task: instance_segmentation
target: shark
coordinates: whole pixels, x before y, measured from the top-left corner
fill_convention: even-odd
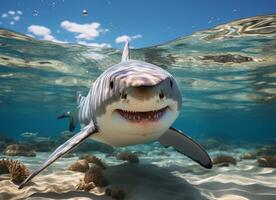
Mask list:
[[[174,78],[169,72],[157,66],[143,61],[130,59],[129,42],[126,42],[122,55],[121,62],[110,67],[103,72],[92,84],[87,96],[78,95],[77,99],[78,105],[76,111],[64,113],[59,119],[67,117],[70,119],[70,130],[74,129],[79,122],[81,126],[81,130],[64,143],[58,147],[40,167],[31,174],[19,185],[19,189],[24,187],[30,180],[58,159],[75,148],[87,139],[95,140],[115,147],[119,147],[150,142],[158,140],[164,147],[172,147],[177,151],[187,156],[205,168],[212,168],[212,162],[207,152],[196,142],[185,133],[172,127],[172,125],[180,113],[182,106],[182,96]]]

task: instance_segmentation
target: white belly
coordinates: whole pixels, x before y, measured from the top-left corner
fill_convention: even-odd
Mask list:
[[[101,127],[101,131],[91,136],[92,139],[101,142],[117,147],[126,146],[144,143],[156,140],[163,134],[165,133],[165,132],[168,128],[165,126],[158,127],[158,124],[156,124],[156,127],[152,126],[148,127],[150,126],[145,125],[143,128],[139,127],[135,129],[125,126],[121,126],[119,131],[117,126],[108,125],[102,128]]]

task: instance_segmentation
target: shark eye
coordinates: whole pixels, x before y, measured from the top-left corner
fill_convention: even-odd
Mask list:
[[[109,83],[110,89],[113,89],[114,85],[113,81],[110,81],[110,85]]]
[[[170,85],[172,89],[173,86],[173,82],[174,81],[170,80]]]

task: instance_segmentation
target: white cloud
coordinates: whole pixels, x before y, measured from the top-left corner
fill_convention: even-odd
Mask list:
[[[131,37],[127,35],[121,35],[123,36],[118,36],[115,41],[117,43],[123,43],[127,41],[131,41]]]
[[[42,26],[36,25],[32,25],[28,27],[28,31],[31,32],[36,35],[46,37],[50,35],[51,35],[51,30],[49,28]]]
[[[15,11],[11,10],[7,12],[9,13],[7,14],[14,15],[15,13]]]
[[[137,39],[142,38],[142,35],[140,34],[138,34],[133,36],[132,35],[132,39]]]
[[[28,32],[30,32],[36,36],[38,36],[42,38],[42,40],[46,40],[58,43],[69,43],[66,41],[62,41],[58,40],[53,36],[51,34],[51,30],[48,28],[44,26],[36,25],[32,25],[28,27]],[[32,36],[35,37],[33,35],[29,35],[31,38]]]
[[[95,22],[88,24],[80,24],[73,22],[68,21],[64,21],[62,22],[61,23],[61,27],[65,29],[70,32],[76,33],[77,34],[76,38],[79,39],[91,40],[94,39],[99,36],[101,32],[105,32],[109,30],[107,29],[102,29],[100,28],[101,24],[97,22]]]
[[[81,41],[77,43],[82,45],[96,47],[105,48],[111,48],[111,44],[105,43],[88,43],[84,41]]]
[[[7,18],[5,19],[8,20],[10,25],[14,25],[17,21],[19,21],[21,17],[20,15],[24,14],[23,13],[22,11],[18,10],[16,11],[10,10],[6,13],[2,13],[1,17],[3,18]]]
[[[117,43],[123,43],[127,41],[129,41],[137,39],[142,38],[142,35],[141,34],[137,34],[137,35],[130,36],[126,35],[118,36],[115,41]]]
[[[18,15],[12,18],[16,21],[18,21],[20,18],[20,16]]]

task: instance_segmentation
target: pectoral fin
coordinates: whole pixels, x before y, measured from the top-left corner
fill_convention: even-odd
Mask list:
[[[197,143],[194,141],[189,137],[182,132],[171,127],[166,133],[159,138],[159,142],[164,146],[167,147],[171,146],[179,152],[187,156],[198,163],[202,166],[206,168],[212,168],[212,162],[209,156],[205,150]]]
[[[79,109],[77,108],[71,111],[69,111],[57,117],[57,119],[69,118],[69,131],[73,131],[76,127],[78,122],[78,115]]]
[[[49,157],[47,161],[39,168],[35,171],[20,184],[19,189],[23,188],[25,185],[27,183],[38,174],[58,159],[76,147],[80,144],[86,139],[96,132],[95,126],[92,124],[90,124],[85,127],[82,130],[67,141],[56,149]]]

